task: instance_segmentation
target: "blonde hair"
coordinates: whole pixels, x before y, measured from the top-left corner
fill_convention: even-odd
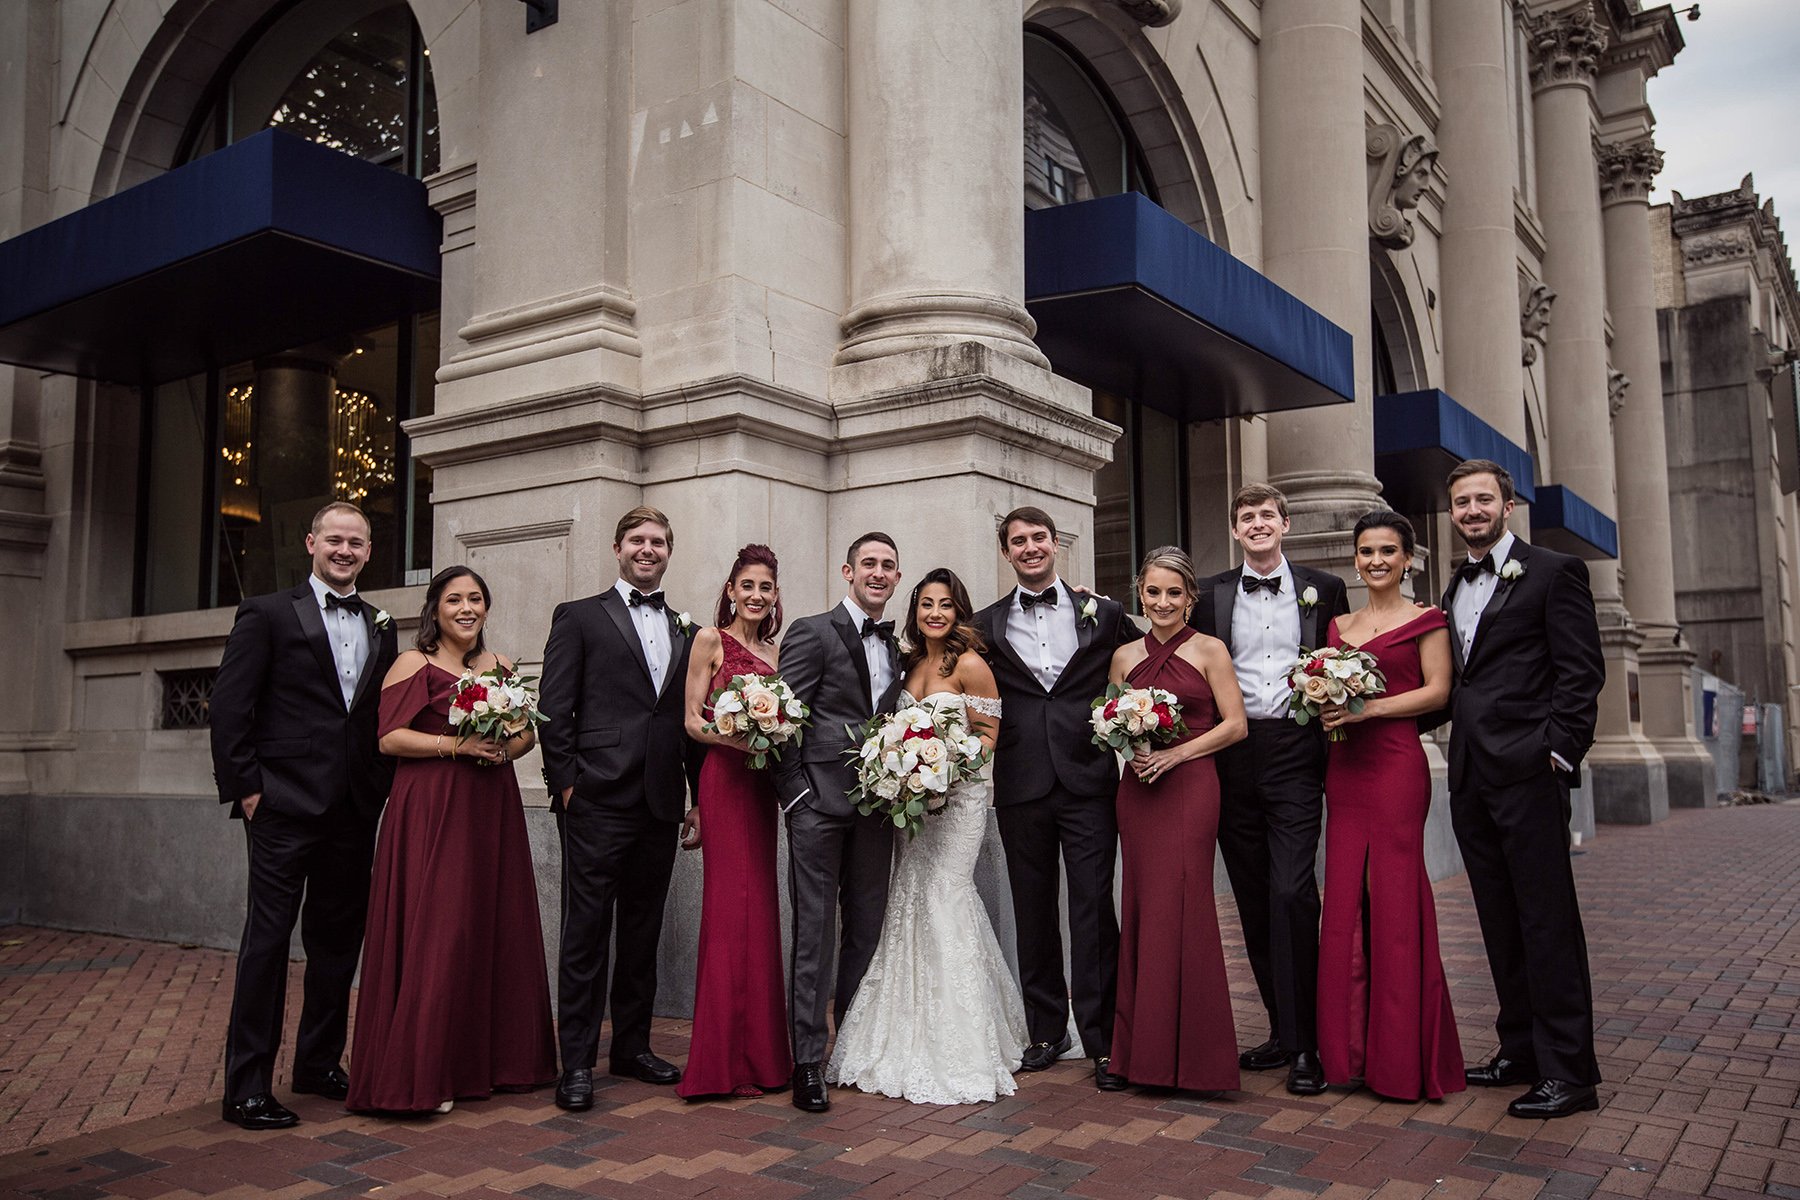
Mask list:
[[[1141,597],[1142,586],[1144,577],[1150,569],[1164,569],[1178,574],[1187,593],[1191,598],[1197,589],[1197,581],[1193,564],[1187,552],[1178,546],[1167,545],[1153,549],[1146,555],[1133,582],[1133,592]]]

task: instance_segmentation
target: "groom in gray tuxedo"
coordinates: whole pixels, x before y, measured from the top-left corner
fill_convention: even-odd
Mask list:
[[[798,754],[785,755],[774,767],[774,781],[787,821],[793,929],[791,947],[789,1007],[795,1064],[792,1101],[802,1111],[822,1112],[830,1108],[823,1069],[828,1030],[824,1011],[830,997],[839,1027],[876,948],[886,909],[893,829],[881,815],[861,816],[847,798],[856,777],[846,758],[858,729],[875,715],[893,710],[901,682],[892,621],[881,619],[900,578],[895,541],[887,534],[873,531],[853,541],[841,570],[850,594],[830,611],[794,622],[783,639],[779,673],[811,711],[811,725]],[[829,975],[834,952],[838,961],[834,989]],[[837,931],[838,909],[842,910],[841,943]]]

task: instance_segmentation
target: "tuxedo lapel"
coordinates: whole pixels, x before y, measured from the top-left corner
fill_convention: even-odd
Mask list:
[[[1452,648],[1454,667],[1459,676],[1464,666],[1462,636],[1457,623],[1454,606],[1457,591],[1461,584],[1460,574],[1453,572],[1451,582],[1447,587],[1440,603],[1440,607],[1445,614]]]
[[[1512,594],[1516,581],[1499,576],[1494,591],[1477,619],[1470,654],[1471,659],[1479,655],[1484,644],[1484,634],[1491,620],[1504,606]],[[1522,571],[1527,568],[1529,553],[1526,543],[1515,538],[1507,562],[1518,562]],[[1499,570],[1504,571],[1506,564],[1500,564]]]
[[[1021,674],[1035,683],[1037,677],[1026,665],[1007,637],[1008,618],[1017,593],[1015,587],[993,611],[992,622],[987,632],[991,645],[1014,665]]]
[[[292,595],[293,608],[317,662],[329,683],[333,694],[341,697],[341,686],[338,681],[335,660],[330,648],[317,597],[309,583],[303,583]]]
[[[865,650],[859,629],[854,625],[848,612],[841,605],[833,610],[832,623],[848,652],[861,686],[860,695],[865,698],[870,697],[872,690],[872,683]]]
[[[600,605],[615,626],[642,672],[646,682],[652,681],[653,677],[640,639],[625,602],[612,587],[599,595]]]
[[[1239,587],[1240,572],[1233,573],[1215,583],[1213,596],[1216,636],[1225,643],[1228,651],[1232,650],[1232,623],[1236,592]]]
[[[376,672],[382,633],[375,628],[374,620],[375,606],[365,601],[362,613],[362,619],[365,627],[367,651],[350,706],[353,710],[362,700]]]
[[[690,638],[682,632],[674,614],[669,611],[666,615],[670,637],[670,661],[665,673],[659,698],[668,692],[674,679],[679,675],[685,676],[685,671],[679,669],[683,664],[685,654],[690,644]]]
[[[1319,613],[1319,604],[1306,605],[1301,603],[1301,599],[1309,585],[1317,593],[1319,588],[1309,580],[1304,568],[1290,566],[1294,584],[1294,602],[1298,613],[1300,634],[1300,648],[1304,650],[1317,649],[1323,644],[1318,621]]]

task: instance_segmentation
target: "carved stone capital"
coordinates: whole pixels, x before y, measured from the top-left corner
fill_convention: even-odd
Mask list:
[[[1415,232],[1407,213],[1417,208],[1430,184],[1438,150],[1424,134],[1405,137],[1395,125],[1385,123],[1370,127],[1366,136],[1370,238],[1391,249],[1405,249],[1413,240]]]
[[[1608,368],[1608,391],[1609,415],[1615,418],[1625,405],[1625,394],[1631,385],[1631,380],[1625,373],[1616,369]]]
[[[1690,267],[1734,260],[1750,258],[1756,250],[1749,230],[1741,227],[1728,227],[1686,237],[1681,240],[1684,265]]]
[[[1665,158],[1648,137],[1622,143],[1601,143],[1598,149],[1599,184],[1603,206],[1628,201],[1647,202],[1654,178],[1661,170]]]
[[[1141,24],[1151,27],[1160,27],[1172,23],[1181,12],[1183,0],[1112,0],[1116,5]]]
[[[1553,306],[1558,294],[1545,283],[1522,280],[1520,324],[1523,345],[1522,364],[1530,367],[1536,360],[1540,350],[1545,345]]]
[[[1607,45],[1606,31],[1589,0],[1570,7],[1531,15],[1527,21],[1527,37],[1530,56],[1530,81],[1534,92],[1563,85],[1592,86],[1596,77],[1600,58]]]

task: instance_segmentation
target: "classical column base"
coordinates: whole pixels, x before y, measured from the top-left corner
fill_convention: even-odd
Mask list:
[[[835,358],[838,365],[849,364],[975,341],[1038,368],[1048,369],[1050,363],[1032,339],[1037,325],[1022,304],[1010,297],[994,293],[947,290],[886,295],[855,306],[841,321],[844,340]]]
[[[1667,818],[1669,804],[1667,775],[1662,759],[1650,741],[1640,732],[1639,695],[1641,675],[1638,652],[1644,638],[1620,609],[1622,620],[1615,622],[1602,615],[1601,642],[1606,664],[1606,681],[1599,700],[1598,736],[1585,761],[1590,770],[1594,816],[1598,823],[1651,824]]]
[[[1667,771],[1669,804],[1675,808],[1695,808],[1717,806],[1714,760],[1694,731],[1695,713],[1690,671],[1696,656],[1690,648],[1673,644],[1673,630],[1666,638],[1652,634],[1638,653],[1641,671],[1641,693],[1645,733],[1663,760]]]

